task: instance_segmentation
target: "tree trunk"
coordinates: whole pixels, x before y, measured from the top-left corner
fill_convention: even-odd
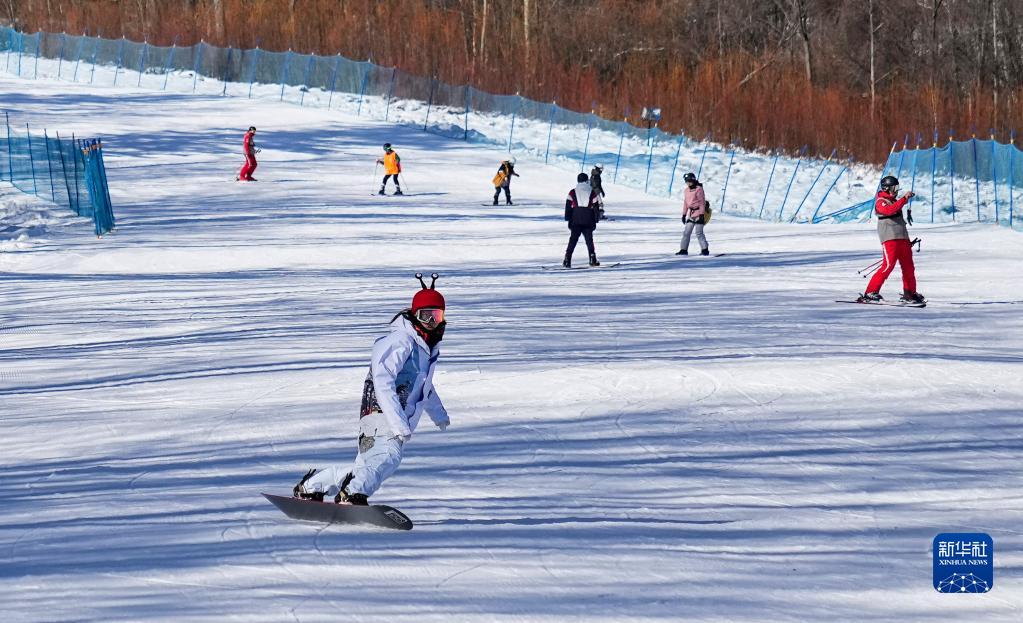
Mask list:
[[[213,33],[216,42],[221,45],[225,45],[225,16],[223,0],[213,0],[213,8],[214,28]]]
[[[480,38],[480,50],[481,62],[484,67],[487,66],[486,43],[486,38],[488,14],[488,0],[483,0],[482,13],[481,33]]]
[[[992,30],[992,43],[993,65],[992,79],[993,83],[992,90],[993,103],[992,118],[992,123],[994,127],[998,127],[1000,115],[998,97],[999,99],[999,74],[1001,70],[998,55],[998,5],[996,0],[991,0]]]
[[[869,27],[870,31],[869,54],[870,80],[870,115],[872,122],[875,118],[876,112],[876,81],[875,58],[875,33],[876,35],[874,20],[874,0],[869,0],[869,4],[868,8],[869,14]]]
[[[814,79],[812,61],[812,53],[810,37],[810,24],[807,5],[807,0],[793,0],[797,27],[803,44],[804,58],[804,66],[807,83],[811,85],[814,83]]]
[[[931,47],[929,75],[931,102],[932,124],[934,128],[937,128],[938,122],[938,114],[936,76],[938,48],[937,23],[938,13],[943,0],[934,0],[931,13]]]
[[[530,84],[533,76],[533,62],[531,48],[530,24],[531,10],[531,4],[530,0],[523,0],[523,30],[525,53],[525,72],[526,84]]]

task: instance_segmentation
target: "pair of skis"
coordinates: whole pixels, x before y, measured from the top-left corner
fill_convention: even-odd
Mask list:
[[[904,301],[888,301],[884,300],[876,301],[846,300],[836,300],[837,303],[863,304],[868,305],[879,305],[899,307],[904,307],[921,308],[926,307],[926,302],[920,302],[920,303]]]
[[[541,269],[546,270],[575,270],[598,269],[605,269],[614,268],[620,266],[620,261],[615,263],[605,264],[601,264],[597,266],[581,265],[569,267],[565,267],[562,265],[545,265],[541,266]]]

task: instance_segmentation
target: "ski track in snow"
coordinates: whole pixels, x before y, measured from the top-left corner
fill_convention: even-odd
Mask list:
[[[1023,328],[1019,233],[981,225],[917,225],[913,232],[926,240],[917,265],[924,310],[833,304],[864,286],[856,271],[880,256],[873,225],[790,225],[738,219],[726,214],[737,203],[759,207],[763,190],[729,186],[729,205],[706,230],[715,258],[677,258],[678,205],[608,184],[609,221],[595,232],[599,259],[622,265],[612,271],[543,271],[561,258],[568,233],[560,214],[575,173],[520,155],[513,191],[520,205],[489,208],[490,178],[505,152],[337,112],[262,101],[0,78],[0,92],[19,123],[103,138],[118,230],[98,241],[88,223],[4,186],[0,198],[14,236],[0,241],[0,432],[7,442],[0,463],[0,596],[6,620],[580,621],[670,620],[731,621],[927,621],[949,616],[1017,622],[1023,608],[1023,422]],[[288,491],[306,469],[353,459],[359,402],[371,344],[416,289],[413,273],[438,271],[451,322],[436,380],[453,421],[443,435],[424,419],[397,473],[373,499],[402,509],[416,522],[410,533],[289,521],[258,494]],[[984,596],[940,596],[931,587],[930,545],[935,533],[989,531],[997,548],[994,591]],[[384,140],[396,144],[415,194],[400,198],[374,196],[373,162]],[[242,128],[255,124],[264,150],[254,184],[234,183]],[[753,180],[770,160],[737,163]],[[897,270],[883,290],[892,297],[899,286]]]

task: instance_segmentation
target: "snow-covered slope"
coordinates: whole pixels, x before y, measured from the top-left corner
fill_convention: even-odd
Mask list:
[[[284,104],[2,79],[3,105],[34,126],[103,137],[118,230],[98,241],[85,221],[48,222],[46,231],[0,252],[0,553],[0,611],[5,621],[91,620],[705,621],[932,620],[945,615],[985,621],[1018,621],[1023,607],[1023,438],[1023,332],[1019,234],[986,226],[917,226],[919,287],[933,302],[922,310],[835,304],[864,286],[856,271],[879,257],[872,225],[775,225],[718,215],[706,230],[716,258],[678,258],[678,206],[610,185],[609,221],[596,230],[599,257],[622,266],[601,271],[541,271],[559,261],[568,235],[560,215],[574,174],[521,158],[513,188],[517,207],[489,207],[491,178],[503,153],[402,127]],[[416,290],[414,271],[439,271],[450,320],[437,382],[454,422],[445,434],[424,426],[408,446],[404,465],[374,498],[405,510],[417,523],[408,534],[290,522],[258,495],[260,491],[287,492],[306,469],[352,459],[359,397],[371,342]],[[945,596],[931,589],[930,542],[938,532],[988,531],[996,548],[995,589],[987,595]],[[411,196],[376,198],[373,160],[386,140],[401,153]],[[242,130],[260,128],[259,183],[235,184]],[[895,297],[898,275],[883,293]]]

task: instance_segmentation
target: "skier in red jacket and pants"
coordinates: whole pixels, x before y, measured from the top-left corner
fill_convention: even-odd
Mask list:
[[[235,181],[257,181],[251,176],[257,166],[256,155],[260,150],[255,146],[254,138],[256,131],[255,127],[251,126],[245,134],[243,142],[243,150],[246,160]]]
[[[912,224],[911,210],[907,210],[907,217],[903,217],[903,209],[915,194],[911,192],[897,199],[899,182],[894,176],[885,176],[881,182],[881,189],[877,194],[875,202],[875,210],[878,216],[878,231],[883,250],[883,259],[880,267],[871,278],[865,293],[859,297],[858,301],[867,303],[881,301],[880,289],[898,262],[901,267],[903,286],[902,302],[920,304],[925,302],[925,298],[916,291],[916,283],[912,249],[907,224]]]

